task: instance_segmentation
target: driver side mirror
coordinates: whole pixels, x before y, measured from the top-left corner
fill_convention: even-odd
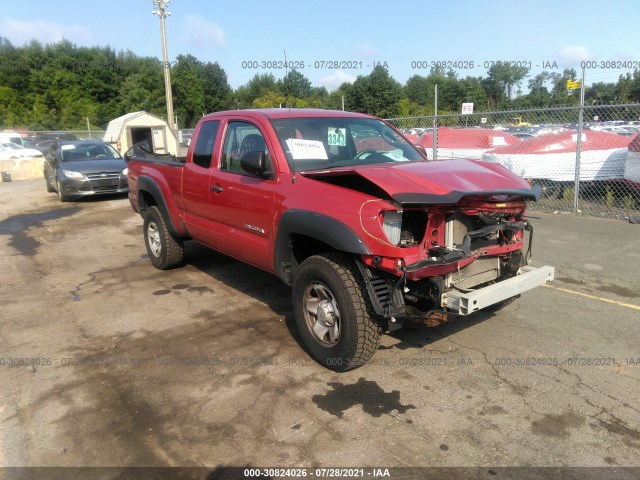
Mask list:
[[[264,178],[270,178],[271,172],[267,171],[267,163],[266,156],[264,151],[250,151],[243,155],[240,162],[242,170],[253,175]]]

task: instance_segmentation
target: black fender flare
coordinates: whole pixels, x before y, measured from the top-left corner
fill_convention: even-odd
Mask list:
[[[164,196],[156,181],[147,176],[139,176],[137,183],[137,194],[138,208],[141,215],[143,215],[144,207],[143,202],[143,198],[141,195],[141,191],[148,192],[154,199],[166,223],[169,232],[176,238],[182,238],[183,236],[178,233],[174,225],[168,210]]]
[[[287,267],[296,267],[291,249],[290,240],[292,234],[304,235],[318,240],[328,245],[334,250],[363,255],[372,255],[371,251],[358,235],[348,226],[332,217],[316,212],[297,209],[291,209],[283,213],[278,224],[274,248],[274,271],[286,284],[291,284],[293,276]]]

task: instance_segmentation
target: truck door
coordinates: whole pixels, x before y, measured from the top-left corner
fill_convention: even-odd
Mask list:
[[[234,120],[227,123],[218,167],[211,175],[211,210],[216,220],[227,234],[221,242],[220,248],[234,257],[268,270],[273,270],[272,240],[273,230],[275,195],[277,176],[270,153],[274,149],[270,147],[268,138],[257,125],[249,121]],[[251,151],[261,151],[265,153],[271,175],[267,178],[258,177],[241,169],[240,161],[243,155]]]
[[[217,164],[214,160],[214,147],[220,124],[220,120],[213,120],[202,123],[196,133],[195,142],[191,151],[191,155],[187,159],[183,168],[182,189],[182,194],[185,216],[185,224],[191,236],[196,239],[215,247],[217,242],[215,232],[211,224],[214,219],[210,205],[210,177],[213,170],[211,166]]]

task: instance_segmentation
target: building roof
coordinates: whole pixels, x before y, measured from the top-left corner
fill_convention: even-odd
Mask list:
[[[139,111],[135,112],[132,112],[125,114],[110,121],[103,137],[103,141],[108,142],[115,142],[121,135],[126,124],[137,117],[145,115],[153,117],[166,124],[166,120],[144,111]]]

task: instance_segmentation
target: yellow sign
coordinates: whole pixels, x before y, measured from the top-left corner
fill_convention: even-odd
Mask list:
[[[577,81],[567,80],[567,90],[571,90],[580,89],[581,87],[581,82]]]

